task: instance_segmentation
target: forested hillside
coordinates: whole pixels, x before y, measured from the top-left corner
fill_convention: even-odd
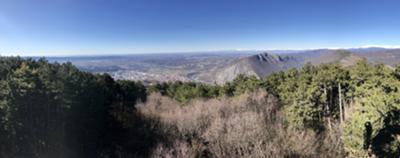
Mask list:
[[[0,127],[0,157],[87,157],[112,156],[117,149],[119,139],[125,139],[121,135],[123,131],[121,126],[118,122],[118,117],[112,117],[119,115],[122,111],[129,112],[133,110],[133,105],[138,101],[145,101],[146,95],[145,88],[141,83],[123,81],[115,82],[109,75],[94,75],[80,71],[69,63],[61,64],[50,64],[44,59],[35,60],[12,57],[0,57],[0,114],[1,118]]]
[[[279,108],[284,120],[286,127],[301,130],[312,130],[320,134],[320,136],[335,134],[340,136],[340,142],[346,155],[350,157],[362,157],[375,155],[379,156],[390,157],[399,156],[400,150],[400,65],[393,69],[382,64],[372,65],[365,60],[361,60],[356,65],[344,67],[337,63],[325,64],[318,66],[307,64],[300,69],[291,69],[285,72],[274,73],[261,80],[259,80],[254,77],[248,77],[241,75],[232,82],[228,82],[222,86],[212,86],[205,89],[203,85],[190,83],[184,84],[179,82],[165,85],[157,85],[154,87],[164,94],[182,102],[198,97],[236,96],[246,92],[253,92],[258,89],[263,89],[276,96],[279,100]]]
[[[0,157],[145,157],[346,157],[366,157],[370,156],[387,157],[400,157],[400,67],[392,68],[381,65],[372,65],[363,59],[354,65],[345,67],[334,63],[316,66],[308,64],[299,69],[293,69],[283,72],[273,73],[264,79],[240,75],[235,79],[222,85],[212,85],[190,82],[170,82],[144,86],[140,82],[128,81],[116,81],[106,74],[96,75],[80,71],[69,63],[60,64],[48,62],[44,59],[34,60],[15,57],[0,57],[0,153]]]

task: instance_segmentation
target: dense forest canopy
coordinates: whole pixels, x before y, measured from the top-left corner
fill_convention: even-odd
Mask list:
[[[221,86],[207,86],[200,84],[179,82],[167,84],[158,84],[152,88],[181,102],[186,102],[191,99],[197,97],[206,97],[231,96],[238,95],[247,92],[252,92],[260,88],[265,89],[274,95],[279,98],[285,121],[289,127],[303,129],[312,129],[319,132],[332,130],[334,124],[338,124],[341,131],[341,135],[345,151],[351,156],[357,157],[370,155],[376,153],[383,155],[389,156],[399,155],[400,135],[399,120],[393,118],[399,118],[400,104],[400,66],[393,68],[381,64],[373,65],[369,64],[366,60],[362,60],[355,65],[346,67],[336,64],[327,64],[316,66],[309,64],[300,69],[291,69],[285,72],[274,73],[261,80],[254,78],[256,77],[239,75],[233,82],[229,82]],[[366,132],[367,124],[372,127],[371,131]],[[370,133],[367,138],[366,133]]]
[[[16,57],[0,57],[0,142],[0,157],[148,157],[164,150],[151,151],[161,142],[165,148],[182,148],[171,141],[172,137],[184,142],[187,153],[192,152],[191,157],[219,157],[234,156],[245,148],[248,156],[256,154],[265,156],[272,153],[269,148],[255,149],[254,146],[273,145],[275,142],[256,144],[239,139],[224,143],[222,134],[211,138],[216,142],[206,142],[194,151],[193,141],[204,137],[212,139],[204,132],[193,132],[181,121],[168,115],[168,107],[177,111],[195,112],[184,108],[201,107],[197,102],[212,100],[233,100],[225,102],[209,102],[210,106],[215,104],[221,114],[214,114],[210,111],[204,115],[218,120],[249,119],[250,115],[242,115],[241,111],[261,117],[272,116],[277,117],[258,123],[263,129],[267,123],[274,124],[274,130],[264,130],[271,134],[286,130],[285,134],[294,135],[309,131],[316,133],[313,137],[326,139],[335,134],[340,148],[330,146],[324,141],[315,144],[323,144],[310,150],[310,155],[295,153],[302,150],[279,150],[279,156],[317,157],[314,152],[329,152],[328,157],[346,156],[353,157],[364,157],[368,156],[391,157],[400,156],[400,66],[393,68],[382,65],[371,65],[364,59],[355,65],[344,67],[338,64],[325,64],[318,66],[307,64],[303,68],[274,73],[263,79],[241,75],[234,80],[223,85],[212,85],[190,82],[177,82],[161,83],[145,86],[140,82],[130,81],[116,81],[107,74],[92,74],[80,71],[70,63],[50,63],[44,59],[35,60]],[[251,99],[251,94],[261,91],[268,92],[265,96],[268,100],[260,102],[256,99]],[[210,129],[214,125],[212,119],[203,124],[195,121],[191,122],[202,129]],[[273,105],[277,114],[272,115],[270,110],[265,111],[266,106],[272,106],[271,96],[277,97]],[[158,98],[171,98],[176,101],[164,99],[147,100],[149,94],[159,93]],[[248,100],[238,103],[233,98],[242,98],[247,95]],[[176,158],[180,155],[170,149],[167,153]],[[143,107],[153,108],[160,113],[154,113]],[[182,134],[167,134],[167,129]],[[229,145],[233,143],[248,143],[241,146]],[[138,102],[142,105],[141,111],[135,106]],[[279,135],[284,139],[296,139],[283,135]],[[173,106],[158,107],[165,104],[173,104]],[[225,144],[227,148],[220,148],[221,144]],[[263,136],[252,133],[258,138]],[[282,122],[277,121],[278,115]],[[235,127],[231,123],[229,127]]]
[[[0,129],[0,153],[1,157],[96,157],[100,155],[108,155],[109,150],[114,150],[113,141],[118,134],[118,117],[112,117],[116,110],[129,112],[133,110],[133,106],[138,100],[145,101],[146,95],[145,87],[139,82],[115,81],[108,75],[95,75],[79,71],[78,69],[69,63],[61,64],[56,63],[50,64],[44,59],[34,60],[15,57],[0,57],[0,64],[0,112],[1,116]]]

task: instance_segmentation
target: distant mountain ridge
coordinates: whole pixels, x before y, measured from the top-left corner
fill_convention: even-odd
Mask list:
[[[352,53],[345,50],[334,50],[336,51],[318,50],[320,51],[308,52],[310,54],[288,54],[282,55],[274,54],[266,52],[259,54],[239,59],[231,64],[215,72],[215,81],[218,85],[232,80],[241,74],[248,75],[253,75],[259,78],[262,78],[274,72],[283,71],[292,68],[297,68],[302,67],[305,63],[310,63],[314,65],[318,65],[326,63],[338,63],[344,66],[349,66],[355,64],[364,57]]]
[[[291,56],[282,56],[274,54],[266,53],[267,52],[239,59],[231,64],[215,72],[215,82],[219,84],[229,81],[233,80],[237,76],[241,74],[248,75],[253,75],[260,78],[264,76],[274,72],[288,69],[294,67],[298,67],[300,62],[295,58]]]
[[[250,51],[226,51],[210,52],[188,53],[156,54],[119,55],[111,56],[97,56],[47,57],[50,62],[65,62],[70,61],[80,69],[84,71],[95,73],[109,73],[114,79],[129,80],[137,80],[150,83],[155,82],[182,81],[192,81],[212,84],[217,83],[221,84],[227,81],[233,80],[238,74],[253,75],[262,78],[274,72],[286,70],[292,68],[299,68],[308,63],[316,65],[327,63],[338,63],[344,66],[352,65],[363,58],[366,58],[369,62],[374,64],[381,63],[392,68],[400,62],[400,49],[396,48],[391,49],[376,47],[369,48],[331,49],[288,50]],[[38,60],[38,57],[33,58]]]

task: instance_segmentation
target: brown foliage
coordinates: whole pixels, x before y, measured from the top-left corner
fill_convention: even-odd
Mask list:
[[[280,118],[278,102],[276,98],[261,90],[254,93],[241,95],[237,97],[205,100],[194,100],[187,104],[183,105],[167,97],[164,97],[158,94],[153,94],[149,96],[147,103],[138,105],[138,111],[143,115],[150,118],[159,120],[163,124],[160,130],[171,130],[170,132],[175,134],[176,141],[160,143],[152,152],[152,157],[185,157],[271,157],[341,157],[342,152],[335,148],[329,144],[339,144],[339,138],[333,135],[325,136],[318,135],[311,131],[302,131],[286,128]]]

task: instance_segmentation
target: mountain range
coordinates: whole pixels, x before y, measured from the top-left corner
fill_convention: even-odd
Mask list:
[[[82,70],[94,73],[108,73],[116,79],[133,80],[140,80],[145,82],[170,81],[191,81],[221,84],[225,82],[230,81],[240,74],[251,75],[262,78],[274,72],[286,70],[292,68],[299,68],[308,63],[315,65],[327,63],[338,63],[344,66],[352,65],[364,58],[373,64],[382,63],[389,67],[393,67],[400,62],[400,49],[391,49],[375,47],[369,48],[337,49],[294,50],[249,51],[226,51],[210,52],[188,53],[160,54],[145,54],[109,56],[59,57],[48,57],[49,61],[60,62],[71,62]]]
[[[366,59],[372,64],[383,64],[389,67],[394,67],[395,65],[400,63],[400,49],[369,48],[370,49],[326,49],[312,50],[294,53],[284,53],[278,54],[267,52],[263,52],[259,54],[241,58],[222,68],[213,73],[214,77],[216,83],[221,84],[227,81],[231,81],[237,76],[241,74],[249,75],[253,75],[259,78],[262,78],[273,72],[282,71],[292,68],[299,68],[308,63],[314,65],[318,65],[326,63],[337,63],[343,66],[348,66],[356,64],[359,60]]]

